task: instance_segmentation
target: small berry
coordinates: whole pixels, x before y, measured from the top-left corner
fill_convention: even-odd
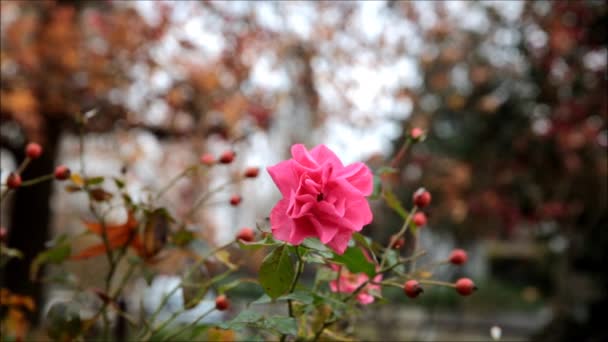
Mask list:
[[[200,162],[202,165],[211,166],[215,164],[216,162],[214,155],[213,155],[209,153],[206,153],[200,156]]]
[[[404,292],[407,296],[411,298],[415,298],[425,291],[421,288],[418,281],[414,280],[409,280],[404,284],[403,288]]]
[[[37,143],[29,143],[26,147],[25,151],[28,158],[32,159],[36,159],[40,157],[42,153],[42,147]]]
[[[244,228],[242,228],[237,235],[237,239],[246,242],[250,242],[254,241],[255,235],[255,233],[252,228],[246,227]]]
[[[259,168],[257,167],[248,167],[245,171],[244,175],[248,178],[255,178],[258,176],[259,172]]]
[[[414,204],[420,208],[423,208],[427,206],[431,203],[431,195],[427,190],[423,188],[420,188],[414,193],[413,198]]]
[[[1,242],[5,241],[8,234],[7,228],[0,226],[0,242]]]
[[[226,296],[225,295],[221,295],[217,297],[216,298],[215,302],[216,304],[216,309],[220,311],[223,311],[229,308],[230,304],[230,303]]]
[[[405,243],[405,239],[402,237],[403,238],[399,238],[398,240],[394,242],[393,247],[395,249],[399,249],[403,247]]]
[[[14,189],[15,189],[21,186],[22,180],[20,175],[16,173],[12,172],[14,173],[10,173],[7,179],[6,184],[9,188]]]
[[[235,156],[235,152],[230,150],[231,151],[227,151],[221,154],[219,159],[220,163],[225,164],[229,164],[234,160]]]
[[[426,225],[427,223],[427,219],[426,215],[422,212],[418,212],[414,214],[413,219],[413,223],[418,227],[422,227]]]
[[[477,288],[472,280],[468,278],[461,278],[456,281],[455,287],[458,293],[464,296],[467,296],[473,293],[473,291],[477,290]]]
[[[410,131],[410,135],[412,139],[417,140],[421,138],[424,134],[424,131],[420,128],[416,128],[418,127],[414,128]]]
[[[230,199],[230,204],[233,206],[237,206],[241,203],[242,199],[242,197],[238,195],[233,195]]]
[[[451,253],[449,257],[449,260],[452,264],[457,265],[461,265],[467,262],[468,256],[466,252],[462,249],[454,249]]]
[[[69,178],[71,174],[71,172],[69,168],[64,165],[60,165],[55,168],[54,175],[55,179],[60,180],[65,180]]]

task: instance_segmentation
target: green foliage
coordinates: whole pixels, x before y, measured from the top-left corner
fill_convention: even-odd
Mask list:
[[[349,247],[343,255],[334,254],[332,261],[333,262],[344,265],[350,272],[355,273],[364,273],[371,277],[375,276],[376,272],[375,265],[368,260],[361,249],[357,247]]]
[[[260,268],[259,277],[259,281],[267,294],[272,298],[276,298],[284,294],[288,291],[295,276],[295,272],[294,265],[291,259],[287,245],[281,245],[273,250],[270,254],[265,257]]]
[[[44,264],[48,263],[55,264],[60,264],[66,260],[71,254],[71,247],[67,234],[63,234],[48,243],[50,248],[43,252],[38,255],[33,261],[30,267],[30,278],[35,279],[38,273],[39,268]]]
[[[241,330],[247,327],[274,331],[281,334],[292,335],[297,335],[297,326],[294,318],[275,315],[275,316],[266,317],[256,311],[244,310],[232,320],[219,325],[219,327],[224,329]]]

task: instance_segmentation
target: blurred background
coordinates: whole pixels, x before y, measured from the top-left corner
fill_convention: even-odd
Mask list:
[[[500,326],[504,340],[597,341],[608,338],[608,332],[600,324],[607,302],[608,206],[607,4],[603,1],[319,1],[40,1],[0,1],[1,30],[0,67],[0,150],[2,183],[24,158],[24,146],[29,140],[39,142],[46,152],[23,173],[24,180],[49,173],[60,163],[80,171],[78,114],[95,109],[84,134],[86,174],[126,177],[129,194],[136,200],[159,188],[206,152],[218,154],[232,147],[237,153],[236,173],[248,166],[266,167],[286,158],[293,143],[326,144],[347,163],[361,160],[378,169],[397,150],[411,127],[422,127],[428,138],[411,150],[390,180],[398,196],[408,205],[413,191],[422,185],[433,193],[428,230],[423,231],[422,244],[433,258],[445,258],[454,246],[468,250],[472,260],[463,269],[442,271],[439,276],[451,280],[463,274],[473,277],[481,290],[465,300],[446,290],[431,290],[414,302],[398,292],[385,291],[389,304],[365,311],[357,325],[356,334],[366,340],[489,340],[491,327]],[[2,277],[2,287],[49,302],[57,293],[29,280],[29,264],[55,234],[83,232],[82,219],[90,219],[86,202],[80,194],[69,194],[56,181],[18,190],[1,203],[1,224],[9,229],[8,245],[23,250],[25,259],[9,263]],[[258,179],[217,195],[218,202],[199,212],[189,228],[213,244],[229,241],[237,230],[266,217],[280,195],[264,171]],[[185,215],[197,194],[232,177],[230,172],[220,171],[179,182],[164,200],[173,216]],[[372,203],[376,219],[363,233],[385,242],[400,225],[400,218],[379,201]],[[105,259],[71,265],[70,270],[93,285]],[[244,203],[236,209],[227,204],[230,193],[242,193]],[[123,222],[127,213],[116,211],[114,219]]]

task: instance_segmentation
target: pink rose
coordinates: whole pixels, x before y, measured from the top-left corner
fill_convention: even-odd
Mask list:
[[[331,264],[331,268],[340,274],[339,280],[334,280],[329,283],[330,288],[332,292],[353,293],[355,290],[369,279],[368,275],[364,273],[359,273],[355,274],[350,272],[344,267],[333,264]],[[375,299],[371,293],[370,295],[370,290],[380,290],[380,285],[374,284],[367,284],[357,295],[357,300],[362,304],[371,304]],[[373,281],[377,283],[381,282],[383,277],[380,273],[374,277]]]
[[[372,173],[366,165],[359,162],[344,166],[335,154],[324,145],[319,145],[308,152],[302,144],[296,144],[291,147],[292,158],[268,168],[268,172],[284,197],[271,210],[270,219],[273,236],[277,239],[299,246],[305,238],[316,237],[339,254],[343,254],[353,233],[360,230],[372,221],[373,216],[368,203],[365,197],[371,194],[373,187]]]

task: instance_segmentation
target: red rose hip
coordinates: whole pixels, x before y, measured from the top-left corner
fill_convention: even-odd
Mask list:
[[[60,165],[55,168],[54,175],[55,179],[60,180],[65,180],[69,178],[71,174],[71,172],[69,168],[64,165]]]
[[[420,208],[423,208],[428,206],[431,202],[431,195],[427,190],[423,188],[419,188],[414,194],[413,197],[413,201],[416,206]]]
[[[462,249],[454,249],[451,253],[449,257],[450,264],[451,263],[455,265],[460,265],[464,264],[468,260],[468,256],[466,252]]]
[[[6,181],[6,184],[9,188],[14,189],[18,188],[21,186],[22,180],[20,175],[16,173],[12,172],[14,173],[10,173]]]
[[[214,156],[213,155],[209,153],[206,153],[200,156],[200,163],[203,165],[210,166],[214,165],[216,161]]]
[[[29,143],[26,147],[25,151],[28,158],[32,159],[36,159],[40,157],[42,153],[42,147],[37,143]]]
[[[259,172],[259,168],[257,167],[250,167],[245,170],[244,174],[246,178],[255,178],[258,176]]]
[[[237,239],[246,242],[250,242],[254,241],[255,235],[255,233],[252,228],[246,227],[244,228],[242,228],[237,235]]]
[[[417,212],[419,213],[415,213],[412,219],[414,224],[418,227],[422,227],[426,225],[427,223],[427,218],[425,214],[421,212]]]
[[[229,301],[225,295],[221,295],[216,298],[215,303],[216,304],[215,306],[217,310],[222,311],[223,311],[229,308],[230,304],[230,302]]]
[[[233,206],[237,206],[241,203],[242,199],[242,197],[238,195],[233,195],[230,199],[230,204]]]
[[[219,159],[220,163],[225,164],[229,164],[234,160],[235,156],[235,152],[233,151],[227,151],[221,154]]]
[[[467,296],[473,293],[477,288],[472,280],[468,278],[459,278],[455,284],[456,291],[461,295],[466,296]]]
[[[414,280],[410,280],[406,281],[403,287],[404,292],[407,296],[411,298],[415,298],[419,296],[422,292],[424,292],[422,288],[420,286],[418,281]]]

